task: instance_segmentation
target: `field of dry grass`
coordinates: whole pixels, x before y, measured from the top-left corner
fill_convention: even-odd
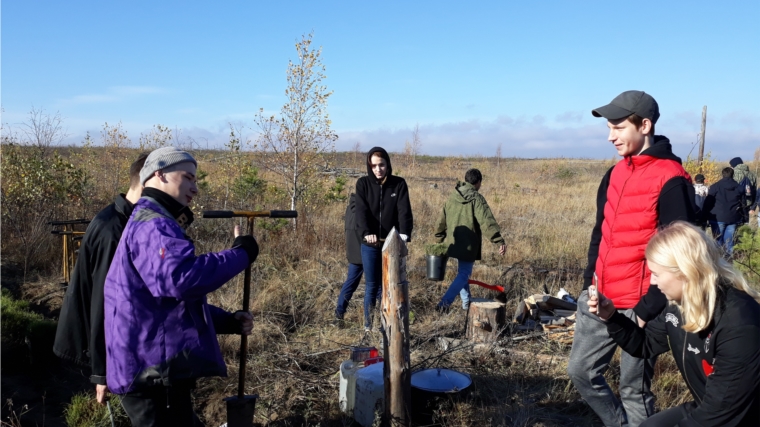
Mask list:
[[[476,349],[464,345],[442,350],[434,343],[437,337],[461,338],[465,315],[460,309],[441,316],[433,310],[455,272],[455,261],[449,261],[446,281],[434,282],[425,279],[424,244],[433,242],[433,225],[445,199],[468,168],[478,167],[485,175],[481,193],[486,197],[508,243],[507,256],[499,257],[494,246],[484,242],[483,260],[477,263],[472,278],[507,287],[508,311],[525,296],[548,289],[553,294],[562,286],[575,296],[580,292],[587,247],[594,220],[596,188],[611,161],[564,159],[536,160],[502,159],[498,168],[492,158],[417,158],[417,167],[411,168],[393,154],[394,171],[408,181],[415,222],[407,265],[410,284],[412,363],[415,367],[448,367],[471,374],[474,382],[466,399],[444,403],[436,413],[438,423],[445,426],[598,426],[598,421],[578,395],[565,373],[569,347],[541,338]],[[377,332],[365,338],[362,323],[363,284],[355,295],[346,317],[348,326],[339,329],[331,324],[335,303],[346,272],[343,226],[344,201],[339,200],[351,190],[356,180],[350,178],[337,198],[324,196],[335,183],[334,177],[319,178],[308,201],[300,208],[298,229],[266,220],[257,221],[255,233],[262,251],[253,269],[252,309],[257,323],[250,338],[246,394],[259,394],[255,421],[264,426],[346,426],[352,423],[338,409],[338,367],[348,356],[347,345],[372,344],[382,349],[382,338]],[[229,190],[241,165],[257,161],[253,154],[234,164],[220,159],[219,152],[198,153],[200,169],[206,173],[204,194],[196,200],[195,209],[251,208],[286,209],[289,205],[274,176],[260,175],[268,183],[260,193],[236,201]],[[219,337],[230,377],[201,380],[196,395],[197,411],[210,427],[224,422],[224,397],[236,394],[239,338]],[[35,300],[55,317],[62,292],[54,284],[58,258],[50,257],[47,268],[39,268],[42,277],[17,286],[19,296]],[[659,408],[667,408],[688,398],[688,392],[669,354],[659,359],[654,390]],[[199,253],[223,249],[231,243],[234,220],[205,220],[198,217],[188,233],[195,241]],[[242,280],[239,276],[209,297],[210,302],[232,311],[241,308]],[[108,188],[92,188],[93,196],[77,209],[89,217],[108,202]],[[365,169],[352,153],[337,153],[331,160],[336,165]],[[14,259],[12,238],[3,231],[3,259]],[[616,361],[607,374],[613,385],[618,375]],[[121,169],[137,151],[128,150],[123,153]],[[484,289],[472,289],[475,296],[490,296]]]

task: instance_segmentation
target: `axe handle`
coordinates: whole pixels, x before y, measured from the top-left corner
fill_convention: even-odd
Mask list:
[[[247,336],[242,334],[241,335],[240,360],[238,395],[238,399],[243,399],[245,388],[246,367],[247,357]],[[243,312],[249,312],[250,288],[252,268],[250,262],[245,270],[244,277],[243,302]],[[247,217],[248,227],[248,234],[253,236],[254,217]]]
[[[208,210],[202,212],[203,218],[226,218],[241,217],[254,218],[258,217],[271,218],[297,218],[297,211],[291,210],[290,211],[284,210],[256,211],[242,211],[220,210]]]
[[[486,283],[475,280],[470,279],[467,283],[472,284],[478,285],[485,288],[500,292],[504,292],[504,286],[486,284]]]

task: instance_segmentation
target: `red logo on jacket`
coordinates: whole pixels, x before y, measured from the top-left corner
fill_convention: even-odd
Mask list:
[[[713,374],[714,370],[714,369],[713,365],[709,364],[704,358],[702,361],[702,367],[704,372],[706,376],[709,376]]]
[[[165,257],[166,250],[164,248],[160,248],[159,253],[159,254],[161,258],[162,259],[166,258]]]

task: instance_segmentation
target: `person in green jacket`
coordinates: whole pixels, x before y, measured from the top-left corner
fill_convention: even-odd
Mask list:
[[[742,208],[743,222],[748,224],[751,209],[753,206],[756,198],[757,190],[757,178],[756,176],[743,161],[740,157],[734,157],[729,163],[734,170],[734,174],[733,179],[740,184],[744,183],[742,190],[745,195],[746,204]]]
[[[462,308],[466,310],[469,306],[470,297],[469,278],[472,272],[474,262],[481,259],[481,243],[483,233],[493,243],[499,245],[499,254],[503,256],[506,252],[506,243],[500,232],[500,228],[494,217],[492,212],[485,199],[478,191],[482,183],[482,173],[477,169],[469,169],[465,175],[465,182],[458,182],[455,189],[447,201],[438,222],[435,235],[438,243],[444,242],[448,244],[447,255],[458,260],[458,273],[436,308],[440,312],[447,312],[458,293],[462,300]]]

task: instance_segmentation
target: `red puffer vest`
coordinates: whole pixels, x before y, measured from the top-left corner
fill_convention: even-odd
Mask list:
[[[602,226],[602,236],[595,270],[599,280],[598,287],[599,291],[612,300],[616,308],[621,309],[633,308],[647,291],[650,285],[650,272],[646,265],[645,250],[647,244],[658,228],[658,201],[662,188],[668,180],[677,177],[683,177],[690,180],[689,175],[677,161],[658,158],[647,155],[639,155],[623,159],[614,168],[611,174],[604,211],[604,220]]]

